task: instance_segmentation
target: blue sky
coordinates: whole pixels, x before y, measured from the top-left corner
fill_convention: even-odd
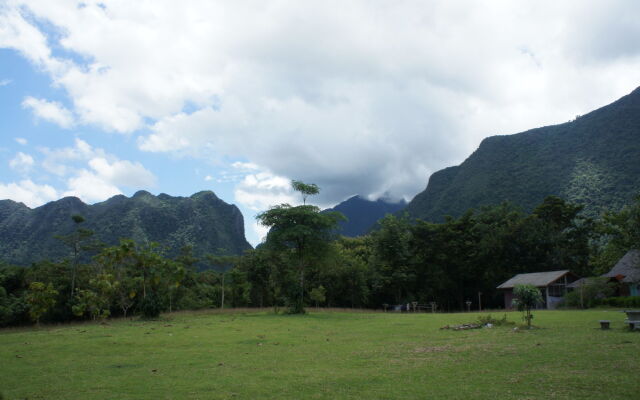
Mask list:
[[[431,172],[463,161],[486,136],[514,133],[538,126],[564,122],[625,95],[640,84],[640,25],[636,20],[640,7],[636,1],[496,1],[491,3],[436,1],[371,2],[293,1],[192,1],[187,3],[159,0],[155,2],[6,0],[0,4],[0,198],[10,198],[33,207],[72,194],[92,204],[118,193],[129,195],[140,189],[184,197],[201,190],[213,190],[219,197],[243,210],[249,242],[258,243],[265,230],[255,225],[254,215],[274,204],[299,201],[288,185],[291,178],[316,183],[323,189],[316,202],[326,208],[354,195],[410,199],[425,187]]]

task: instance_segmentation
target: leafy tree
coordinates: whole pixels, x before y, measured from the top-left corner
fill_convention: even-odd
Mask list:
[[[326,290],[321,284],[319,287],[313,288],[310,292],[310,298],[315,302],[316,308],[317,310],[319,307],[319,303],[323,303],[326,299]]]
[[[39,326],[40,318],[55,305],[56,299],[58,292],[53,287],[52,283],[46,284],[39,282],[32,282],[29,286],[29,288],[26,299],[29,306],[29,315]]]
[[[206,258],[210,264],[214,266],[221,278],[221,293],[220,308],[224,309],[226,289],[225,286],[225,276],[228,271],[233,270],[234,266],[238,263],[238,257],[230,255],[207,255]],[[223,248],[218,250],[222,253],[226,252]]]
[[[341,217],[340,213],[321,213],[318,207],[309,205],[293,206],[282,204],[271,208],[256,217],[262,225],[271,228],[267,236],[266,245],[290,257],[291,261],[296,264],[298,276],[298,295],[295,301],[293,293],[288,294],[291,301],[290,312],[295,313],[304,313],[304,302],[305,270],[312,261],[319,259],[326,255],[328,245],[332,238],[332,233]],[[305,192],[318,192],[318,188],[314,185],[306,185],[300,190],[304,197]],[[306,186],[311,186],[316,189],[306,190]]]
[[[325,263],[323,263],[317,274],[317,282],[326,289],[326,306],[359,307],[366,307],[370,302],[370,296],[374,270],[370,262],[372,255],[370,237],[353,238],[341,237],[331,246],[330,255]]]
[[[311,195],[315,195],[319,193],[319,187],[315,184],[308,184],[295,180],[291,180],[291,184],[294,190],[301,193],[303,200],[303,204],[306,204],[307,197]]]
[[[112,298],[118,284],[114,279],[112,275],[107,273],[100,273],[89,281],[89,289],[85,289],[77,291],[76,296],[76,303],[72,308],[74,314],[79,317],[83,316],[86,312],[94,320],[98,318],[104,319],[110,316],[110,308]]]
[[[126,318],[129,310],[133,306],[142,286],[142,282],[141,278],[136,276],[134,267],[136,263],[135,250],[135,246],[133,242],[129,240],[121,240],[120,245],[105,248],[95,257],[94,262],[98,270],[113,275],[113,290],[114,302],[122,311],[124,317]]]
[[[535,286],[528,284],[516,285],[513,290],[514,298],[513,303],[517,306],[518,310],[523,312],[523,320],[527,321],[527,325],[530,329],[533,316],[531,310],[537,306],[535,305],[542,303],[543,299],[540,290]]]
[[[640,195],[638,195],[632,204],[626,206],[618,212],[605,212],[602,219],[596,226],[596,232],[600,234],[600,241],[598,241],[592,250],[592,261],[595,265],[598,273],[603,273],[607,271],[628,251],[632,249],[640,249]]]
[[[605,277],[592,277],[590,278],[586,278],[581,285],[571,292],[567,293],[564,297],[564,304],[571,307],[588,308],[595,306],[599,299],[605,298],[611,296],[615,291],[615,285]]]
[[[405,301],[411,290],[411,286],[415,279],[415,274],[411,264],[411,253],[410,249],[411,233],[409,221],[406,216],[399,217],[388,215],[379,221],[379,229],[371,233],[372,259],[377,272],[377,281],[375,285],[381,302],[392,302],[397,304]]]
[[[536,230],[538,234],[538,244],[543,251],[539,254],[545,254],[546,258],[543,262],[555,269],[568,269],[581,276],[589,276],[592,272],[589,263],[589,246],[593,229],[593,221],[580,215],[584,207],[567,202],[557,196],[547,196],[541,204],[534,209],[531,219],[538,219],[531,222],[536,225]]]
[[[80,258],[81,251],[87,248],[83,245],[93,236],[94,232],[90,230],[81,228],[80,226],[86,219],[82,216],[77,214],[70,216],[76,227],[74,232],[68,235],[60,235],[55,237],[60,240],[71,248],[72,255],[71,274],[71,283],[70,296],[72,299],[75,293],[77,271]]]

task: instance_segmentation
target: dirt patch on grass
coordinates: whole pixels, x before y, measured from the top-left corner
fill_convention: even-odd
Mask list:
[[[427,353],[438,353],[456,351],[454,347],[449,345],[444,345],[442,346],[433,346],[419,347],[412,350],[412,353],[420,354]]]

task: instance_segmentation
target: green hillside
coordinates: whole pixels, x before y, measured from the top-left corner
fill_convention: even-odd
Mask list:
[[[158,242],[167,247],[168,255],[177,254],[181,246],[192,245],[195,255],[224,252],[238,254],[251,247],[245,239],[243,217],[237,206],[227,204],[210,191],[199,192],[189,197],[174,197],[164,194],[156,196],[141,190],[130,198],[120,195],[111,198],[105,202],[89,205],[74,197],[63,198],[34,209],[10,200],[0,201],[0,259],[9,263],[25,265],[44,259],[60,259],[69,255],[69,248],[56,239],[55,235],[68,235],[76,229],[71,215],[82,215],[85,219],[81,227],[95,232],[94,238],[110,245],[117,244],[120,238],[130,238],[140,243]]]
[[[640,190],[640,87],[628,95],[611,104],[567,123],[534,129],[513,135],[487,137],[475,152],[459,166],[446,168],[433,174],[430,178],[426,190],[418,194],[405,209],[414,217],[432,221],[441,221],[445,215],[458,216],[470,208],[510,201],[529,211],[549,195],[556,195],[585,206],[585,215],[597,216],[605,209],[616,210],[629,203]]]

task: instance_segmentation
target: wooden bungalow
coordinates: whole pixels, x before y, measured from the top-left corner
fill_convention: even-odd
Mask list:
[[[636,250],[634,249],[627,252],[615,265],[611,270],[602,276],[608,278],[612,281],[618,283],[616,296],[640,296],[640,250]]]
[[[559,271],[554,271],[519,274],[498,286],[497,289],[504,291],[505,309],[511,309],[514,298],[513,289],[516,285],[527,284],[533,285],[540,289],[543,295],[543,303],[538,306],[538,308],[555,309],[562,300],[563,296],[568,292],[567,286],[580,278],[568,270],[561,270]]]

